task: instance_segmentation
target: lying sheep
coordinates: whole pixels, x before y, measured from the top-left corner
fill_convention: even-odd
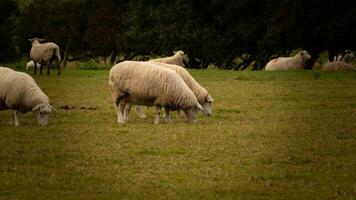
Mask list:
[[[37,118],[38,123],[41,127],[48,124],[48,117],[53,110],[52,106],[49,104],[49,100],[47,96],[43,92],[36,83],[32,77],[27,74],[22,72],[18,72],[8,68],[4,67],[0,67],[0,110],[4,110],[9,109],[13,110],[13,115],[10,124],[14,123],[16,127],[20,125],[19,118],[19,113],[25,113],[29,111],[33,111]]]
[[[41,64],[40,67],[40,74],[42,74],[42,68],[43,66],[47,66],[47,75],[49,75],[50,71],[50,65],[53,58],[56,62],[58,66],[58,75],[60,75],[60,65],[61,59],[59,46],[56,44],[52,42],[45,43],[41,44],[40,42],[44,41],[44,39],[33,38],[28,40],[32,42],[32,47],[30,51],[30,57],[34,62],[34,73],[36,76],[37,67],[37,63]]]
[[[334,62],[330,62],[325,64],[321,69],[321,71],[328,72],[347,71],[356,71],[356,68],[352,65],[349,63],[348,63],[337,61]]]
[[[180,76],[181,76],[184,81],[187,85],[192,91],[197,98],[197,99],[200,105],[201,104],[204,109],[204,113],[207,115],[212,115],[212,105],[213,99],[206,89],[201,86],[190,74],[186,69],[180,66],[176,65],[161,63],[156,62],[155,65],[169,69],[174,71]],[[142,112],[139,106],[136,107],[136,112],[137,112],[139,116],[146,116]],[[170,123],[170,116],[165,116],[168,118],[166,118]],[[178,111],[178,115],[181,116],[180,111],[179,109]]]
[[[265,68],[265,71],[287,70],[300,70],[304,68],[307,61],[311,58],[310,54],[306,51],[301,51],[292,57],[280,57],[272,60],[268,62]]]
[[[156,66],[153,63],[147,62],[125,61],[116,65],[110,70],[109,81],[109,89],[110,87],[112,97],[116,105],[118,121],[120,123],[124,123],[128,118],[127,110],[125,109],[126,105],[135,105],[156,106],[156,114],[154,123],[158,124],[160,120],[160,113],[161,107],[165,107],[166,111],[171,110],[183,109],[190,123],[196,122],[197,109],[204,110],[193,93],[178,74],[171,70]]]
[[[326,63],[321,69],[321,71],[328,72],[346,71],[356,71],[356,68],[349,62],[352,62],[354,55],[351,51],[345,51],[343,57],[342,55],[341,61],[337,61]]]
[[[26,70],[29,70],[30,68],[34,68],[35,63],[31,60],[32,61],[29,61],[26,65]],[[37,63],[37,66],[41,67],[41,64]]]
[[[184,67],[184,52],[181,50],[174,52],[175,54],[172,56],[168,57],[160,58],[149,60],[151,62],[157,62],[169,64],[173,64],[178,65]]]

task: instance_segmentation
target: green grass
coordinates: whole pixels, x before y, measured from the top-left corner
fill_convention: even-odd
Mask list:
[[[141,121],[133,111],[131,122],[123,125],[116,123],[116,113],[108,91],[107,82],[108,70],[82,70],[68,69],[63,71],[63,75],[57,77],[55,69],[50,76],[37,76],[36,80],[50,98],[53,105],[57,110],[47,127],[37,127],[34,115],[30,113],[20,116],[22,127],[13,127],[9,125],[10,111],[0,111],[0,199],[200,199],[356,199],[356,73],[321,73],[314,71],[286,72],[204,70],[191,70],[192,75],[214,96],[214,116],[210,117],[200,116],[198,123],[193,125],[186,122],[180,122],[173,113],[173,123],[153,125],[153,108],[144,109],[150,118]],[[71,108],[66,110],[60,107]]]

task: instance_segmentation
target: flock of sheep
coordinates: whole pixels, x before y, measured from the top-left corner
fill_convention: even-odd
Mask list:
[[[183,51],[177,51],[173,56],[165,58],[155,59],[143,62],[137,61],[124,61],[112,67],[109,77],[109,87],[117,112],[117,118],[119,123],[123,123],[129,120],[129,113],[132,105],[136,105],[136,110],[141,118],[147,117],[141,110],[140,106],[155,106],[156,110],[156,115],[154,121],[157,125],[160,121],[161,108],[165,108],[165,113],[164,118],[167,123],[171,122],[170,115],[170,111],[177,110],[181,118],[181,111],[184,112],[189,122],[193,123],[197,122],[197,113],[200,111],[207,115],[212,115],[212,105],[213,99],[206,89],[197,82],[183,66]],[[0,67],[0,110],[11,109],[13,113],[10,123],[19,126],[20,124],[18,114],[33,111],[37,119],[39,125],[43,126],[48,124],[48,117],[55,109],[49,104],[49,99],[36,83],[32,77],[23,72],[18,72],[6,67]],[[47,66],[47,74],[49,74],[49,65],[54,58],[59,65],[60,61],[59,49],[57,45],[53,43],[48,43],[40,44],[40,39],[35,38],[31,39],[32,45],[30,53],[30,57],[33,61],[25,68],[34,67],[35,74],[37,66],[41,66],[41,74],[43,66]],[[57,73],[60,74],[60,68]]]
[[[268,62],[265,68],[266,71],[287,70],[299,70],[304,69],[306,62],[311,59],[311,55],[306,51],[301,51],[292,57],[280,57],[272,60]],[[354,57],[353,53],[349,50],[346,50],[343,54],[334,59],[334,60],[335,61],[326,63],[321,69],[321,71],[329,72],[346,71],[356,71],[356,68],[351,64],[350,64]]]
[[[112,98],[116,107],[118,123],[124,123],[129,120],[129,116],[132,105],[136,106],[136,112],[141,119],[147,117],[142,111],[140,106],[154,106],[156,111],[154,122],[157,125],[160,121],[162,107],[165,110],[164,117],[165,122],[171,122],[170,111],[177,111],[180,118],[183,110],[189,122],[193,123],[197,122],[197,115],[200,110],[206,115],[212,115],[212,105],[213,99],[206,89],[197,82],[184,67],[183,60],[184,51],[177,51],[173,56],[145,61],[124,61],[117,64],[111,68],[109,78],[109,86]],[[15,71],[9,68],[4,67],[0,67],[0,110],[12,109],[13,113],[9,123],[19,126],[19,113],[25,113],[31,111],[36,115],[39,126],[43,126],[48,124],[48,116],[55,110],[50,104],[47,96],[36,83],[32,77],[25,73]],[[31,62],[27,63],[26,68],[34,67],[34,75],[39,67],[42,75],[42,68],[47,65],[47,74],[49,74],[50,64],[54,59],[58,65],[58,74],[60,74],[60,63],[61,59],[58,45],[51,42],[41,44],[42,39],[33,38],[30,53]],[[306,63],[311,57],[307,51],[301,51],[292,57],[281,57],[271,60],[265,67],[265,71],[284,70],[296,70],[303,69]],[[356,71],[356,68],[350,64],[353,58],[352,52],[348,51],[343,55],[332,62],[325,64],[321,70],[330,72],[335,71]]]

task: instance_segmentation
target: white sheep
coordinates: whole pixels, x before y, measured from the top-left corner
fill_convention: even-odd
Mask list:
[[[187,117],[189,122],[196,123],[196,116],[198,109],[204,110],[193,93],[178,74],[171,70],[159,67],[149,62],[125,61],[116,65],[110,70],[109,81],[109,87],[111,91],[111,94],[116,106],[117,111],[118,123],[124,123],[128,118],[128,111],[124,108],[128,108],[131,104],[135,105],[156,106],[156,114],[154,123],[158,124],[160,120],[160,113],[161,107],[165,107],[166,111],[170,110],[183,109]]]
[[[352,65],[349,63],[347,63],[339,61],[334,61],[336,62],[330,62],[325,64],[321,69],[321,71],[328,72],[347,71],[356,71],[356,68]]]
[[[197,99],[200,105],[201,104],[204,109],[204,113],[209,116],[212,115],[212,105],[213,99],[206,89],[201,86],[191,75],[186,69],[182,67],[177,65],[155,62],[154,64],[160,66],[158,67],[163,67],[174,71],[179,75],[181,76],[184,81],[187,85],[192,91],[197,98]],[[145,115],[141,110],[139,106],[136,106],[136,112],[137,112],[139,116],[145,116]],[[165,116],[169,123],[170,121],[170,116]],[[178,110],[178,114],[181,118],[180,110]],[[169,110],[168,112],[165,113],[169,113]]]
[[[301,51],[292,57],[280,57],[269,61],[265,67],[265,71],[288,70],[300,70],[304,68],[305,67],[305,63],[311,58],[310,54],[306,51]]]
[[[158,62],[162,63],[173,64],[178,65],[183,67],[185,66],[184,63],[184,52],[181,50],[174,52],[174,55],[169,57],[159,58],[148,60],[151,62]]]
[[[37,63],[41,64],[40,69],[40,74],[42,74],[42,68],[43,66],[47,66],[47,75],[49,75],[50,71],[50,65],[53,58],[56,62],[58,66],[58,75],[60,75],[60,65],[61,59],[59,46],[53,42],[49,42],[41,44],[40,42],[44,41],[44,39],[33,38],[28,40],[32,42],[32,46],[30,52],[30,57],[34,62],[34,74],[36,74],[37,68]]]
[[[34,68],[35,63],[33,62],[35,61],[30,60],[32,61],[29,61],[26,65],[26,70],[28,70],[32,68]],[[41,67],[41,64],[37,63],[37,66]]]
[[[321,69],[321,71],[328,72],[346,71],[356,71],[356,67],[349,63],[353,61],[354,55],[352,52],[347,50],[348,51],[345,51],[340,61],[329,62],[324,65]]]
[[[19,117],[19,113],[25,113],[29,111],[33,111],[37,119],[39,125],[43,126],[48,124],[48,117],[54,109],[49,103],[49,100],[45,93],[41,90],[32,77],[25,73],[15,71],[9,68],[4,67],[0,67],[0,110],[4,110],[9,109],[13,110],[13,114],[10,123],[16,126],[20,126]]]

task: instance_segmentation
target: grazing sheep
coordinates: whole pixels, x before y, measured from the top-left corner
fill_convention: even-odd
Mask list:
[[[29,70],[30,68],[34,68],[35,63],[31,60],[32,61],[29,61],[26,65],[26,70]],[[37,63],[37,66],[41,67],[41,64]]]
[[[340,61],[329,62],[324,65],[321,69],[321,71],[328,72],[347,71],[356,71],[356,68],[351,64],[349,63],[354,59],[354,55],[350,50],[346,50],[341,57],[342,58],[338,60]]]
[[[40,69],[40,74],[42,74],[42,68],[43,66],[47,66],[47,74],[48,76],[50,72],[50,68],[49,66],[54,58],[58,66],[58,75],[60,75],[60,65],[61,59],[59,47],[58,45],[52,42],[45,43],[41,44],[40,42],[44,41],[44,39],[33,38],[28,40],[32,42],[32,47],[30,51],[30,57],[34,62],[34,73],[36,76],[37,67],[37,63],[41,64]]]
[[[203,110],[202,106],[198,103],[197,99],[193,93],[178,74],[171,70],[156,66],[155,64],[148,62],[125,61],[116,65],[110,70],[109,81],[109,89],[110,87],[112,97],[116,105],[118,120],[119,123],[124,123],[128,116],[128,111],[124,108],[129,107],[125,105],[137,105],[156,106],[156,114],[154,123],[158,125],[160,118],[160,111],[162,106],[167,110],[183,109],[189,121],[193,123],[196,121],[197,108]]]
[[[168,57],[160,58],[149,60],[151,62],[157,62],[169,64],[173,64],[178,65],[184,67],[184,57],[183,59],[184,52],[181,50],[174,52],[175,54],[172,56]]]
[[[53,110],[52,106],[49,104],[49,100],[47,96],[43,92],[36,83],[32,77],[27,74],[22,72],[18,72],[8,68],[4,67],[0,67],[0,110],[4,110],[9,109],[13,110],[13,115],[10,124],[15,123],[15,127],[20,125],[18,114],[21,113],[25,113],[29,111],[33,111],[38,121],[38,125],[43,126],[48,124],[48,117]]]
[[[204,114],[208,115],[212,115],[212,105],[213,99],[206,89],[201,86],[190,74],[186,69],[180,66],[176,65],[161,63],[156,62],[158,63],[153,63],[159,67],[163,67],[174,71],[180,76],[181,76],[184,81],[187,85],[192,91],[197,98],[197,99],[200,105],[201,104],[204,109]],[[139,116],[144,116],[144,114],[141,110],[139,106],[136,107],[136,112],[137,112]],[[171,117],[167,116],[166,116],[169,123]],[[180,114],[180,110],[178,110],[178,115],[181,116]],[[169,113],[169,111],[166,112]]]
[[[311,58],[310,54],[306,51],[301,51],[292,57],[280,57],[272,60],[268,62],[265,68],[266,71],[287,70],[300,70],[304,68],[306,62]]]

